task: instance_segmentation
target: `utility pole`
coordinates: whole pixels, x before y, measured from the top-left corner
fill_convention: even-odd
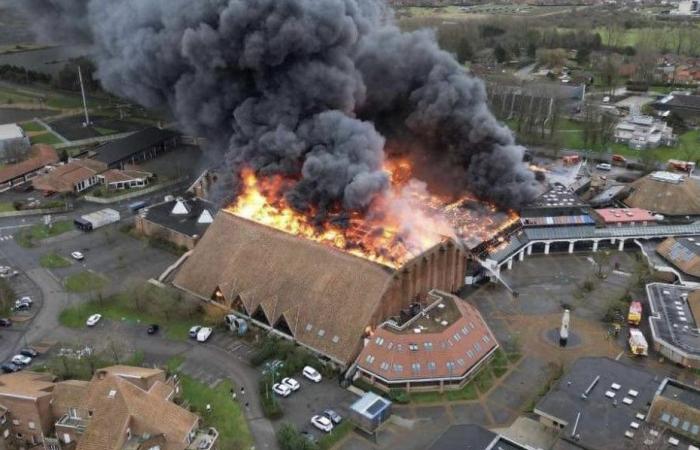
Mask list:
[[[83,124],[84,127],[91,125],[89,117],[86,99],[86,97],[82,76],[80,66],[78,66],[78,73],[80,85],[83,104],[85,117],[85,121]]]

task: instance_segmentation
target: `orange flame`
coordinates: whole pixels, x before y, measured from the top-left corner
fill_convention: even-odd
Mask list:
[[[412,163],[406,159],[393,159],[384,164],[392,186],[385,194],[376,197],[365,213],[353,212],[343,225],[327,220],[317,224],[312,218],[314,214],[307,214],[294,210],[283,195],[289,186],[287,180],[280,176],[258,177],[253,170],[245,169],[241,172],[242,189],[234,204],[228,206],[227,211],[243,218],[295,235],[302,236],[308,239],[393,268],[398,268],[414,257],[449,237],[459,240],[487,240],[516,221],[518,217],[512,212],[504,218],[493,205],[482,203],[469,195],[454,201],[429,194],[424,183],[412,179]],[[467,203],[477,208],[464,207]]]

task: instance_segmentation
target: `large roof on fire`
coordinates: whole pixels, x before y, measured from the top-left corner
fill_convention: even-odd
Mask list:
[[[174,279],[175,286],[210,300],[218,288],[227,300],[239,299],[247,315],[259,317],[261,311],[269,325],[273,326],[284,319],[294,339],[344,363],[349,363],[356,354],[364,330],[379,307],[383,296],[394,276],[395,270],[310,240],[280,231],[236,216],[226,211],[221,211]]]

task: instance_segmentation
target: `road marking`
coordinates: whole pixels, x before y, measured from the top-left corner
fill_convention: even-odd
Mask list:
[[[622,351],[616,356],[615,360],[619,360],[625,352],[623,351]]]

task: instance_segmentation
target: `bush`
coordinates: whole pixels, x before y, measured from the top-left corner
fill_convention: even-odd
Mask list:
[[[389,398],[394,402],[400,404],[405,404],[409,403],[409,396],[404,389],[391,389],[389,393]]]
[[[283,414],[283,412],[272,389],[272,378],[266,376],[259,380],[259,394],[264,415],[268,418],[274,420],[281,418]]]
[[[286,422],[278,431],[276,436],[282,450],[316,450],[320,447],[315,443],[308,440],[292,425]]]

